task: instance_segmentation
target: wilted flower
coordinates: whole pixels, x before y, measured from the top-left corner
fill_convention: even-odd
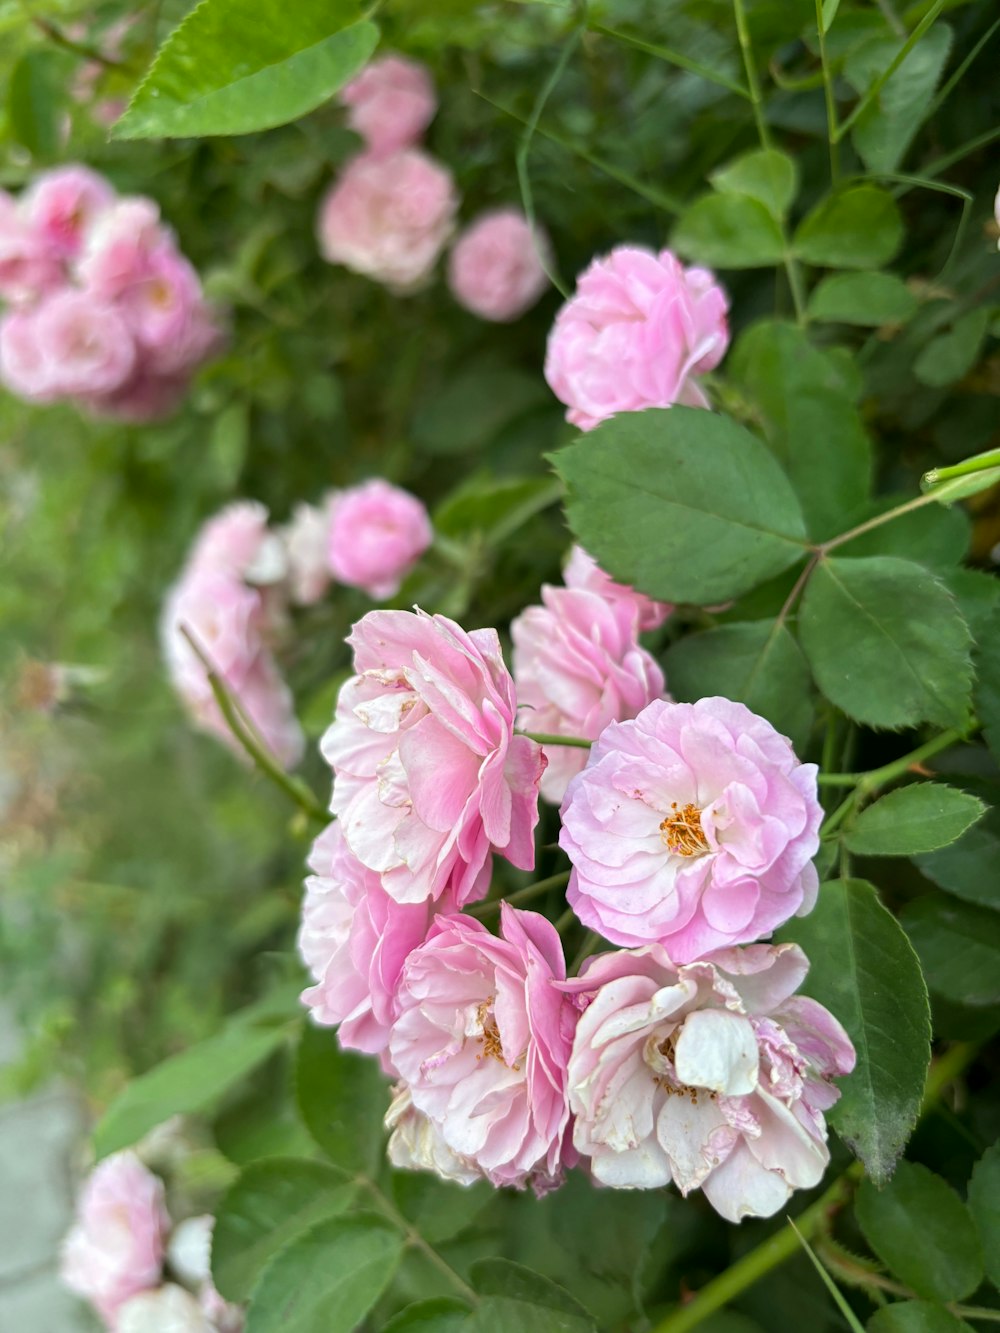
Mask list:
[[[620,246],[605,257],[594,260],[578,280],[576,292],[559,312],[549,338],[544,375],[553,391],[568,408],[567,420],[586,431],[616,413],[681,403],[694,406],[708,405],[695,377],[716,367],[728,346],[727,298],[709,270],[683,267],[670,251],[652,252],[640,247]]]
[[[371,62],[340,92],[340,99],[348,108],[347,124],[363,138],[369,151],[380,156],[410,147],[417,142],[433,118],[437,108],[437,101],[430,74],[424,65],[397,55],[387,55]]]
[[[617,944],[661,943],[676,962],[689,962],[719,947],[755,940],[814,905],[819,880],[811,860],[818,849],[822,810],[816,795],[816,765],[799,763],[788,741],[742,704],[709,696],[693,704],[654,701],[633,720],[610,725],[591,749],[586,768],[570,782],[563,807],[560,843],[574,865],[567,898],[584,923]]]
[[[122,1307],[113,1333],[217,1333],[216,1327],[203,1310],[197,1299],[182,1287],[170,1283],[135,1297]]]
[[[856,1054],[840,1023],[818,1002],[793,995],[808,972],[808,961],[797,945],[758,945],[723,950],[691,964],[675,966],[660,946],[600,954],[589,961],[581,977],[564,985],[586,1005],[577,1025],[568,1077],[575,1145],[601,1183],[621,1188],[658,1188],[673,1181],[684,1195],[700,1187],[719,1214],[736,1223],[746,1216],[770,1216],[783,1206],[793,1190],[817,1185],[829,1161],[825,1112],[841,1095],[829,1079],[852,1071]]]
[[[376,600],[384,600],[397,592],[404,578],[433,540],[433,531],[424,505],[413,495],[380,479],[374,479],[361,485],[338,492],[331,498],[328,531],[328,561],[331,572],[343,584],[360,588]]]
[[[482,1179],[482,1173],[472,1160],[454,1153],[448,1146],[437,1124],[414,1107],[410,1090],[405,1084],[398,1084],[393,1091],[393,1099],[385,1118],[385,1127],[390,1133],[387,1149],[388,1160],[398,1169],[434,1172],[440,1178],[464,1185],[470,1185]]]
[[[550,248],[547,236],[537,228],[533,231],[526,217],[516,208],[504,208],[485,213],[464,230],[451,251],[448,271],[449,285],[457,301],[482,319],[498,322],[514,321],[538,300],[548,283],[541,256],[547,256]]]

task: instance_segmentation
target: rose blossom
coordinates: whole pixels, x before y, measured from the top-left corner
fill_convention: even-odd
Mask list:
[[[44,353],[37,337],[37,311],[25,308],[12,310],[0,322],[0,381],[15,394],[29,401],[42,403],[52,401],[56,396],[53,386],[52,365]]]
[[[426,281],[452,229],[457,200],[450,171],[424,153],[411,148],[383,157],[363,154],[349,161],[321,204],[318,225],[319,246],[324,259],[381,282],[401,294],[416,289]]]
[[[83,250],[75,266],[76,275],[83,286],[104,298],[115,299],[146,274],[152,254],[173,240],[161,221],[159,207],[153,200],[139,196],[126,196],[117,200],[97,216],[85,234]]]
[[[398,1084],[393,1090],[393,1099],[385,1118],[385,1127],[390,1133],[387,1149],[388,1161],[399,1170],[429,1171],[446,1180],[463,1185],[470,1185],[482,1179],[482,1173],[471,1159],[461,1156],[450,1149],[437,1125],[413,1106],[411,1091],[405,1084]]]
[[[655,601],[628,585],[617,583],[599,567],[592,557],[581,546],[573,545],[563,576],[566,587],[586,589],[598,594],[607,601],[625,601],[636,611],[640,631],[656,630],[674,610],[671,604]]]
[[[840,1023],[817,1001],[793,995],[808,971],[808,961],[797,945],[758,945],[721,950],[698,962],[676,966],[659,945],[601,954],[589,960],[581,977],[563,985],[587,1005],[579,1019],[568,1069],[569,1098],[574,1117],[574,1147],[589,1160],[595,1179],[618,1188],[658,1188],[673,1181],[684,1195],[700,1187],[719,1214],[736,1223],[746,1216],[770,1216],[784,1205],[793,1190],[817,1185],[829,1161],[824,1113],[841,1095],[829,1080],[852,1071],[856,1054]]]
[[[330,571],[342,584],[363,589],[375,600],[382,600],[395,595],[404,579],[433,540],[433,531],[424,505],[413,495],[380,479],[374,479],[363,484],[335,494],[330,505],[328,536],[328,558]]]
[[[539,1193],[560,1183],[564,1137],[569,1117],[565,1084],[574,1015],[572,1006],[553,984],[566,976],[559,933],[544,917],[502,904],[500,939],[492,935],[480,922],[465,916],[438,917],[425,943],[411,955],[404,968],[398,999],[400,1012],[390,1038],[390,1057],[412,1096],[413,1107],[428,1118],[450,1152],[476,1166],[494,1185],[522,1187],[530,1182]]]
[[[287,558],[290,598],[297,605],[312,605],[321,599],[330,584],[331,574],[328,555],[331,497],[327,496],[319,505],[300,503],[295,506],[291,519],[280,532]]]
[[[136,362],[136,348],[132,335],[117,308],[71,288],[65,288],[46,297],[31,313],[32,335],[40,361],[46,396],[64,396],[111,393],[127,381]]]
[[[544,374],[555,395],[568,406],[567,420],[586,431],[618,412],[664,407],[676,402],[707,407],[707,400],[693,377],[715,368],[728,346],[727,298],[709,270],[683,267],[668,249],[656,254],[641,247],[623,246],[592,262],[578,280],[576,292],[559,311],[549,338]]]
[[[125,1151],[106,1158],[90,1173],[77,1204],[76,1221],[63,1243],[60,1273],[65,1284],[95,1307],[107,1324],[111,1325],[120,1306],[133,1295],[160,1283],[165,1241],[170,1222],[165,1206],[162,1182],[146,1168],[134,1153]]]
[[[317,872],[307,879],[298,944],[300,954],[318,984],[304,991],[301,998],[320,1025],[339,1025],[338,1038],[343,1047],[378,1054],[386,1048],[397,1010],[396,997],[400,974],[407,957],[425,940],[431,917],[430,902],[399,904],[384,891],[378,875],[361,864],[348,848],[339,824],[334,820],[316,839],[309,864]]]
[[[216,1326],[203,1311],[197,1300],[182,1287],[169,1283],[153,1291],[147,1292],[135,1297],[122,1307],[113,1333],[217,1333]]]
[[[243,1312],[241,1308],[224,1300],[215,1288],[211,1275],[211,1244],[215,1218],[209,1214],[185,1219],[174,1228],[168,1247],[168,1262],[172,1273],[197,1293],[198,1306],[201,1312],[209,1321],[214,1333],[239,1333],[243,1326]]]
[[[380,875],[384,890],[398,902],[417,903],[449,893],[456,908],[487,892],[493,850],[522,870],[534,866],[533,830],[538,819],[537,792],[545,760],[538,745],[514,734],[515,695],[495,629],[466,632],[444,616],[393,610],[370,612],[355,625],[348,640],[354,651],[355,675],[341,688],[334,721],[321,742],[322,753],[335,772],[331,808],[340,821],[346,843],[362,863]]]
[[[448,274],[450,288],[457,301],[467,309],[485,320],[507,322],[515,320],[538,300],[548,284],[542,257],[549,254],[548,239],[542,231],[532,229],[526,217],[516,208],[504,208],[483,214],[462,233],[451,251]]]
[[[524,730],[596,740],[609,722],[631,718],[664,692],[664,675],[653,658],[638,643],[638,618],[634,605],[622,599],[608,601],[587,589],[541,586],[542,606],[530,606],[509,627],[514,646],[513,667],[518,703],[518,725]],[[562,801],[569,780],[584,767],[588,753],[582,748],[556,745],[543,748],[548,763],[541,782],[541,794],[556,805]]]
[[[574,866],[566,897],[581,920],[616,944],[635,945],[657,940],[676,962],[689,962],[716,948],[754,940],[814,906],[818,881],[811,859],[818,849],[822,810],[817,799],[816,765],[799,763],[788,741],[741,703],[710,696],[692,704],[654,701],[633,720],[609,725],[592,748],[586,768],[570,781],[563,806],[560,842]]]
[[[438,106],[432,81],[426,66],[397,55],[389,55],[373,61],[340,92],[340,100],[348,109],[347,124],[363,138],[370,152],[382,156],[410,147],[417,142],[433,118]]]
[[[113,189],[103,177],[83,166],[67,165],[39,175],[21,199],[21,207],[29,227],[42,238],[52,254],[60,258],[71,259],[80,253],[88,226],[101,210],[111,204],[115,197]]]
[[[41,234],[30,225],[17,201],[5,191],[0,190],[0,298],[16,303],[32,301],[61,284],[64,279],[63,263],[52,251]]]

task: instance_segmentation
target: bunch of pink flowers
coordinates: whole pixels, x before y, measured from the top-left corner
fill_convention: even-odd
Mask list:
[[[0,191],[0,296],[9,306],[0,323],[0,379],[14,394],[36,403],[71,400],[95,415],[142,423],[169,414],[181,400],[196,369],[220,349],[221,337],[218,317],[205,298],[197,272],[180,251],[172,231],[161,221],[156,203],[144,197],[119,197],[106,179],[82,166],[66,166],[40,175],[18,199]]]
[[[77,1202],[75,1223],[62,1244],[61,1275],[64,1284],[91,1305],[110,1333],[241,1333],[244,1321],[242,1309],[223,1300],[211,1280],[210,1251],[214,1218],[208,1215],[188,1218],[175,1225],[168,1214],[163,1183],[134,1152],[123,1151],[105,1159],[90,1173]]]
[[[355,673],[343,687],[321,750],[333,771],[332,822],[313,844],[298,947],[315,983],[302,996],[317,1023],[337,1026],[341,1045],[376,1055],[396,1085],[387,1120],[391,1161],[465,1184],[478,1180],[544,1193],[577,1164],[612,1187],[699,1190],[729,1220],[774,1214],[794,1190],[817,1184],[829,1160],[824,1113],[840,1095],[831,1080],[852,1070],[855,1051],[837,1020],[815,1001],[796,995],[809,967],[799,947],[758,942],[815,901],[819,819],[815,766],[800,763],[785,738],[741,704],[715,697],[681,705],[664,696],[663,675],[638,638],[671,611],[611,579],[578,549],[567,566],[565,588],[543,588],[543,602],[514,621],[515,674],[508,672],[495,630],[466,631],[445,616],[403,611],[372,611],[351,632]],[[487,929],[472,906],[489,893],[495,856],[531,871],[540,792],[561,803],[561,844],[571,864],[567,899],[581,921],[613,947],[588,959],[577,977],[568,977],[559,931],[544,917],[501,901],[499,936]],[[560,747],[558,737],[594,745]]]

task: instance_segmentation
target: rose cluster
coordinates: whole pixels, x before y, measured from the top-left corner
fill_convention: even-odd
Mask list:
[[[217,316],[205,298],[197,272],[180,251],[172,231],[162,222],[157,205],[146,197],[119,197],[103,177],[81,166],[66,166],[40,175],[18,199],[0,191],[0,296],[10,306],[0,322],[0,379],[9,390],[30,401],[44,403],[69,399],[96,415],[137,422],[151,421],[172,411],[183,397],[194,371],[220,348],[221,334]]]
[[[316,227],[322,257],[376,280],[400,295],[425,287],[440,256],[454,234],[459,201],[451,172],[418,145],[438,108],[430,73],[422,64],[392,54],[371,62],[341,93],[349,127],[363,139],[364,149],[349,160],[321,203]],[[449,259],[448,282],[454,296],[461,305],[484,320],[509,323],[537,302],[547,285],[548,239],[514,207],[500,207],[480,214],[456,240]]]
[[[815,766],[799,763],[788,741],[743,705],[716,697],[680,705],[663,696],[663,676],[638,638],[671,611],[611,579],[578,549],[567,566],[565,588],[551,588],[513,623],[515,674],[510,676],[494,629],[468,632],[444,616],[404,611],[372,611],[351,632],[355,673],[343,687],[321,751],[333,769],[332,822],[313,844],[298,947],[315,983],[302,994],[316,1022],[338,1026],[341,1045],[377,1055],[396,1086],[387,1119],[390,1160],[458,1181],[550,1191],[575,1164],[613,1187],[699,1189],[728,1220],[773,1214],[795,1190],[817,1184],[829,1159],[824,1113],[840,1095],[831,1080],[852,1070],[855,1052],[841,1026],[820,1004],[796,994],[809,967],[799,947],[756,942],[815,901],[819,821]],[[472,906],[489,892],[494,856],[532,870],[539,791],[562,803],[560,843],[572,865],[567,898],[579,918],[612,945],[568,978],[559,932],[545,917],[501,901],[499,936],[487,929]],[[578,746],[566,762],[555,736],[594,740],[588,759]],[[544,746],[514,725],[540,731]]]
[[[167,1210],[163,1182],[130,1150],[108,1157],[91,1172],[78,1199],[75,1223],[63,1243],[61,1259],[62,1282],[91,1305],[111,1333],[242,1333],[243,1311],[221,1298],[210,1277],[210,1248],[214,1218],[207,1215],[188,1218],[174,1225]]]

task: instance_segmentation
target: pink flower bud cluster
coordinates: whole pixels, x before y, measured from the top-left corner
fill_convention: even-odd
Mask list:
[[[363,151],[349,160],[321,202],[317,224],[318,244],[324,259],[376,280],[400,295],[426,287],[441,254],[454,232],[459,202],[451,172],[418,146],[438,107],[435,92],[427,67],[394,54],[372,61],[341,93],[348,124],[364,141]],[[535,304],[548,284],[545,271],[550,249],[545,232],[532,228],[518,209],[506,207],[483,212],[459,237],[449,258],[448,281],[457,302],[484,320],[511,322]]]
[[[796,995],[809,967],[799,947],[754,942],[815,901],[819,820],[815,766],[800,764],[787,741],[742,705],[714,697],[680,705],[662,697],[663,674],[638,640],[641,629],[660,625],[670,609],[614,582],[583,551],[573,551],[564,588],[545,587],[542,604],[514,622],[515,680],[506,669],[495,630],[464,631],[447,618],[403,611],[371,612],[351,632],[355,674],[343,687],[321,751],[333,769],[332,823],[313,845],[298,947],[315,983],[302,996],[317,1023],[338,1026],[341,1045],[376,1055],[396,1086],[387,1119],[390,1161],[464,1184],[479,1180],[545,1193],[577,1164],[613,1187],[697,1189],[728,1220],[773,1214],[797,1188],[815,1186],[829,1161],[824,1113],[840,1095],[832,1079],[853,1069],[854,1049],[839,1023],[820,1004]],[[488,892],[495,855],[531,870],[539,791],[546,794],[547,758],[563,796],[561,844],[573,865],[567,897],[581,920],[615,946],[569,979],[559,934],[545,917],[501,902],[499,936],[465,909]],[[589,759],[563,764],[559,747],[517,732],[514,719],[533,730],[595,738]]]
[[[165,415],[178,406],[196,369],[219,349],[221,337],[217,316],[205,299],[197,273],[178,248],[155,203],[143,197],[118,197],[104,178],[82,166],[67,166],[40,175],[18,200],[0,191],[0,296],[10,306],[0,322],[0,380],[16,395],[38,404],[70,399],[95,415],[142,423]]]
[[[65,1285],[90,1304],[111,1333],[242,1333],[243,1310],[223,1300],[212,1282],[210,1267],[211,1236],[214,1219],[208,1215],[185,1220],[174,1226],[167,1210],[163,1184],[132,1151],[125,1151],[105,1159],[90,1173],[77,1202],[75,1223],[62,1244],[61,1277]]]

